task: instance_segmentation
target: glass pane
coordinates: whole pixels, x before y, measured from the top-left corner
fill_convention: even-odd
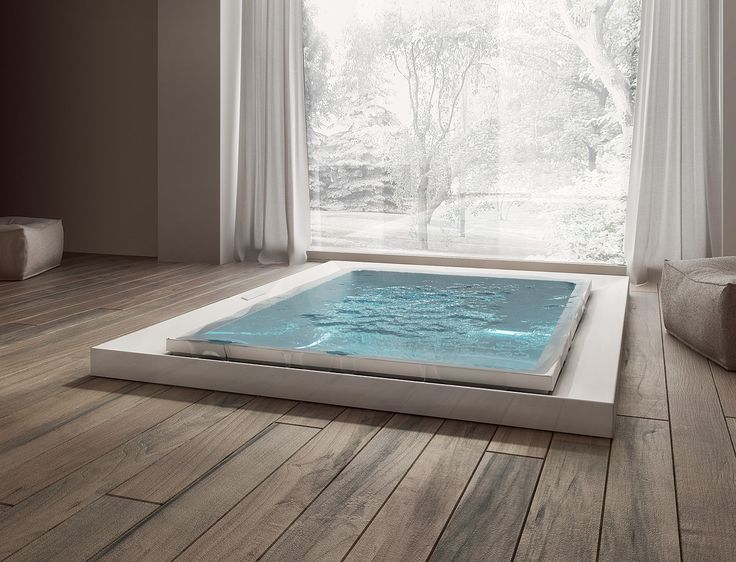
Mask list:
[[[639,29],[640,0],[570,0],[566,3],[543,0],[305,0],[305,66],[313,248],[474,255],[519,259],[623,263],[623,233],[628,182]]]

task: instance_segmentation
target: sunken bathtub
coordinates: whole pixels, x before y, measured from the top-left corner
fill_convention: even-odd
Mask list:
[[[625,277],[424,266],[328,262],[93,348],[90,363],[94,375],[460,419],[604,436],[612,435],[613,411],[628,281]]]

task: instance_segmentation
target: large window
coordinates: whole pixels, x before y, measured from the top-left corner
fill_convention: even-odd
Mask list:
[[[623,235],[630,155],[640,12],[639,0],[305,0],[305,71],[313,248],[476,255],[520,259],[622,263]]]

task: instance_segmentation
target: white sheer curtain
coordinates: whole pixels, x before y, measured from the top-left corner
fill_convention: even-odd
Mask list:
[[[302,0],[243,0],[242,17],[241,96],[235,236],[235,253],[239,260],[257,260],[263,263],[301,263],[306,261],[306,249],[309,243],[309,203],[304,96],[302,34]]]
[[[637,107],[635,119],[626,233],[626,258],[633,283],[641,283],[657,278],[665,259],[681,259],[721,255],[722,228],[721,126],[719,94],[720,88],[720,0],[643,0],[642,13]]]

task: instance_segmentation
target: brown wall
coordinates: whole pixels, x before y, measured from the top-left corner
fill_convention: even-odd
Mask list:
[[[0,114],[4,149],[0,169],[0,215],[21,215],[62,218],[65,226],[67,251],[144,255],[157,255],[157,4],[156,0],[22,0],[4,4],[0,27],[0,71],[2,75]]]
[[[158,256],[161,261],[220,263],[220,2],[215,0],[158,0]]]

